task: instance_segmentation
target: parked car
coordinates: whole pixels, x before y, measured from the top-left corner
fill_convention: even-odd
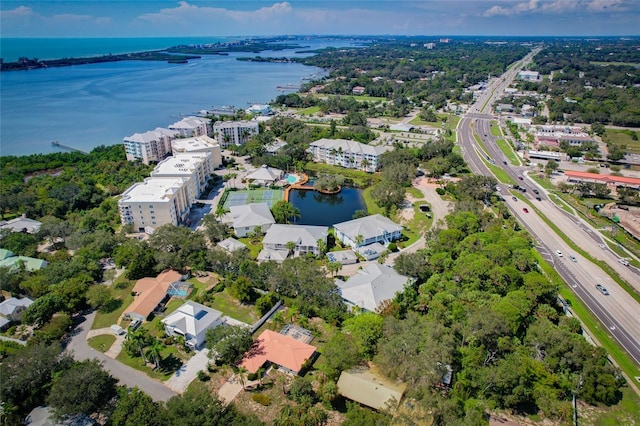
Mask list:
[[[571,261],[576,262],[577,262],[577,258],[573,255],[571,255],[569,256]]]
[[[600,284],[597,284],[596,287],[603,295],[608,295],[610,294],[606,288]]]
[[[129,326],[128,329],[132,331],[132,332],[137,330],[142,324],[142,321],[138,319],[132,321]]]

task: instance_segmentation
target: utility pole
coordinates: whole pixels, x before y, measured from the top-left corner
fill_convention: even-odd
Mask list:
[[[582,386],[583,382],[581,377],[580,375],[579,380],[576,389],[572,390],[572,394],[573,416],[573,424],[574,426],[578,426],[578,416],[577,399],[577,395],[581,386]]]

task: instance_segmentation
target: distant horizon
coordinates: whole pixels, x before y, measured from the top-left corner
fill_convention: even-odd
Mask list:
[[[0,33],[2,37],[21,38],[72,38],[79,33],[85,38],[183,37],[266,37],[284,34],[297,34],[361,36],[368,35],[396,36],[529,37],[610,37],[639,35],[640,3],[636,0],[395,0],[372,1],[362,0],[245,0],[241,1],[185,0],[180,1],[152,0],[122,2],[113,0],[80,0],[68,2],[49,0],[4,0],[0,5]],[[214,36],[208,35],[212,28],[220,35]]]
[[[157,39],[166,38],[176,39],[179,38],[205,38],[209,37],[214,38],[267,38],[290,37],[315,37],[319,38],[336,37],[347,37],[351,38],[362,37],[403,37],[410,38],[433,37],[468,38],[470,37],[481,38],[499,37],[518,38],[579,38],[583,39],[606,38],[615,38],[619,39],[628,38],[640,38],[640,33],[638,34],[629,34],[611,35],[601,34],[585,35],[571,34],[563,35],[519,35],[497,34],[487,34],[483,35],[473,34],[460,35],[444,34],[279,34],[261,35],[257,34],[249,35],[203,35],[181,36],[147,36],[143,35],[129,36],[34,36],[24,36],[2,37],[5,39],[118,39],[141,38]]]

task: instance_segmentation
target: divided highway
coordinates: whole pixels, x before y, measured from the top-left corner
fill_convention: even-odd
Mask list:
[[[636,363],[640,366],[640,305],[623,289],[599,267],[573,251],[537,213],[533,206],[578,246],[593,257],[606,261],[623,279],[640,291],[640,277],[637,270],[620,264],[615,254],[598,246],[604,242],[599,234],[586,223],[564,211],[549,200],[544,191],[526,176],[526,168],[512,165],[496,144],[490,130],[491,120],[496,118],[488,113],[494,101],[513,80],[519,71],[539,50],[534,50],[500,77],[493,79],[458,125],[458,139],[463,156],[475,174],[492,175],[482,158],[488,157],[497,167],[501,167],[518,185],[526,189],[524,195],[531,205],[513,198],[513,194],[504,185],[500,185],[500,193],[511,211],[528,230],[537,242],[538,251],[551,263],[580,299],[600,321]],[[600,283],[609,291],[609,295],[602,294],[595,285]],[[474,129],[487,151],[475,143]]]

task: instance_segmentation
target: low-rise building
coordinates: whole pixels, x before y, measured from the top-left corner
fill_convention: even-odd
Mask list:
[[[521,70],[523,71],[518,72],[518,79],[526,81],[535,82],[539,82],[541,79],[540,73],[536,71],[525,70]]]
[[[175,139],[171,141],[172,150],[174,154],[181,153],[210,153],[214,169],[221,167],[222,163],[221,147],[216,140],[207,136],[198,136],[196,137]]]
[[[254,120],[249,121],[218,121],[213,124],[213,135],[219,142],[222,148],[227,148],[232,145],[242,145],[252,138],[255,135],[259,133],[259,123]]]
[[[368,369],[359,368],[342,372],[337,383],[338,393],[344,397],[352,400],[376,410],[387,410],[392,407],[396,409],[406,390],[406,384],[396,383]]]
[[[162,320],[167,335],[172,336],[183,336],[187,345],[193,349],[197,349],[204,344],[207,330],[214,328],[224,323],[224,318],[221,312],[196,302],[191,301],[187,301],[175,311]]]
[[[279,169],[270,167],[263,165],[246,176],[246,179],[255,183],[263,185],[267,185],[272,184],[282,179],[284,175],[283,171]]]
[[[168,270],[163,272],[154,278],[147,277],[138,280],[132,290],[135,295],[134,301],[125,309],[124,314],[125,318],[136,319],[145,321],[149,316],[153,312],[164,302],[169,298],[169,292],[172,286],[181,282],[184,277],[177,271]]]
[[[180,178],[185,178],[189,180],[188,185],[190,186],[189,191],[193,200],[199,198],[206,188],[209,181],[215,169],[213,164],[213,160],[210,153],[204,152],[200,153],[184,153],[176,154],[159,162],[151,173],[151,177]]]
[[[346,281],[336,279],[335,282],[340,292],[342,298],[350,308],[356,307],[360,310],[365,311],[376,312],[380,305],[384,302],[393,299],[397,293],[404,291],[406,285],[411,284],[413,280],[396,272],[393,268],[374,262],[367,265],[364,269],[360,269],[357,273]]]
[[[400,238],[401,234],[403,228],[388,218],[379,214],[376,214],[340,223],[334,225],[335,238],[343,244],[355,248],[375,243],[387,244]]]
[[[217,243],[217,246],[227,251],[228,252],[234,252],[239,250],[243,250],[248,248],[245,244],[235,239],[236,238],[229,238],[225,239]]]
[[[6,221],[4,220],[0,221],[0,229],[8,229],[14,232],[24,232],[34,234],[38,232],[42,224],[41,222],[31,219],[27,218],[25,214],[24,214],[19,217]]]
[[[177,136],[178,132],[162,128],[157,128],[154,130],[141,133],[136,133],[123,139],[127,161],[140,161],[144,164],[148,164],[160,161],[167,156],[171,154],[171,140]]]
[[[181,136],[187,138],[199,136],[209,136],[210,122],[211,120],[201,117],[189,116],[191,117],[186,117],[179,121],[170,125],[168,128],[176,132]]]
[[[267,329],[261,333],[256,342],[255,348],[250,349],[239,366],[246,368],[248,372],[255,373],[268,362],[276,365],[286,372],[293,374],[298,374],[303,368],[307,361],[313,359],[316,351],[316,347],[290,337]]]
[[[263,240],[263,246],[265,249],[282,251],[289,250],[287,246],[288,242],[292,242],[296,245],[293,249],[293,254],[295,257],[309,253],[318,256],[320,253],[319,240],[323,241],[326,248],[328,232],[328,227],[324,226],[298,225],[278,224],[274,224],[268,230]]]
[[[222,222],[229,225],[234,229],[235,235],[239,238],[245,237],[257,227],[260,227],[262,233],[266,233],[273,224],[275,224],[275,220],[270,210],[269,206],[265,203],[252,203],[250,204],[234,206],[229,207],[230,212],[223,217]]]
[[[380,155],[392,149],[392,147],[386,146],[377,146],[369,145],[350,140],[338,139],[329,139],[323,138],[310,144],[309,151],[312,155],[315,162],[322,162],[347,168],[362,170],[369,172],[375,172],[379,166],[378,164]]]
[[[536,144],[540,145],[555,146],[560,146],[561,143],[565,142],[572,146],[581,146],[585,143],[590,142],[595,142],[594,140],[582,127],[570,126],[546,125],[548,126],[530,126],[532,127],[528,130],[533,133],[535,137]]]
[[[190,190],[190,183],[188,178],[173,178],[151,177],[141,182],[135,183],[124,192],[118,203],[122,225],[132,225],[135,232],[150,232],[159,227],[166,224],[172,224],[176,226],[186,221],[191,205],[194,200]]]
[[[365,87],[360,86],[356,86],[352,88],[352,93],[355,95],[363,95],[365,92]]]
[[[23,313],[34,301],[27,297],[19,299],[19,298],[12,297],[8,299],[0,302],[0,330],[4,329],[12,323],[20,321]]]

